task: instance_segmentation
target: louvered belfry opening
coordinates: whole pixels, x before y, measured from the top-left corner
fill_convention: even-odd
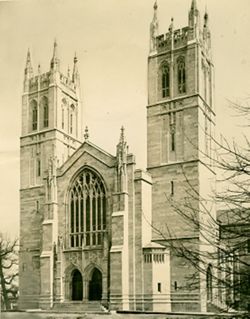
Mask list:
[[[102,245],[103,239],[103,235],[106,230],[106,193],[104,185],[101,179],[92,171],[88,169],[83,169],[74,181],[69,194],[69,244],[71,248],[90,247]]]

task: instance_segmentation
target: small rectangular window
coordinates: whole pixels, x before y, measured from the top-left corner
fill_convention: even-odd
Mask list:
[[[158,283],[158,292],[161,292],[161,283]]]
[[[177,281],[174,281],[174,290],[177,290],[178,288]]]
[[[22,270],[23,272],[26,271],[27,267],[26,263],[23,263],[22,266]]]

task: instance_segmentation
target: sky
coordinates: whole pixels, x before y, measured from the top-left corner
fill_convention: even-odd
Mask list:
[[[57,39],[62,71],[66,74],[68,66],[72,69],[75,51],[78,55],[84,113],[84,124],[89,126],[90,141],[113,154],[120,135],[120,127],[124,124],[126,137],[131,151],[136,155],[138,167],[146,168],[146,116],[147,94],[147,59],[149,48],[149,25],[152,19],[154,0],[23,0],[19,1],[0,1],[0,177],[0,232],[9,234],[13,237],[18,236],[19,228],[19,142],[21,122],[21,106],[22,86],[27,49],[30,48],[33,67],[35,73],[40,62],[42,72],[48,71],[52,52],[54,39]],[[215,88],[217,123],[217,132],[230,137],[239,137],[244,131],[240,125],[243,120],[232,116],[232,111],[228,106],[228,101],[242,101],[246,104],[250,93],[250,0],[196,0],[202,17],[206,6],[209,14],[209,20],[212,36],[213,58],[215,69]],[[188,12],[192,0],[158,0],[159,33],[166,33],[173,16],[175,29],[186,26],[188,21]]]

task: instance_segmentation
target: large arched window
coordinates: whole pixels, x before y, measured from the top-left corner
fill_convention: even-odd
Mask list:
[[[32,130],[37,130],[38,120],[38,115],[37,102],[34,100],[32,100],[31,103],[32,120]]]
[[[169,96],[170,92],[170,79],[169,66],[166,64],[165,63],[162,67],[162,97],[164,98]]]
[[[49,123],[49,116],[48,101],[47,97],[43,97],[41,101],[41,105],[43,114],[43,126],[44,128],[48,127]]]
[[[186,92],[186,76],[185,63],[185,59],[182,57],[180,57],[177,62],[178,78],[178,92],[181,94]]]
[[[98,246],[102,244],[103,238],[103,234],[106,229],[106,192],[102,181],[95,173],[88,169],[84,169],[76,178],[69,192],[69,231],[70,247],[79,247]]]

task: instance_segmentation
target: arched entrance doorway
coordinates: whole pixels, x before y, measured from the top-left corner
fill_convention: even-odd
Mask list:
[[[91,279],[89,283],[89,300],[101,300],[102,296],[102,275],[100,271],[96,268],[94,268]]]
[[[73,271],[72,276],[72,300],[82,300],[83,298],[83,282],[81,273],[77,269]]]

